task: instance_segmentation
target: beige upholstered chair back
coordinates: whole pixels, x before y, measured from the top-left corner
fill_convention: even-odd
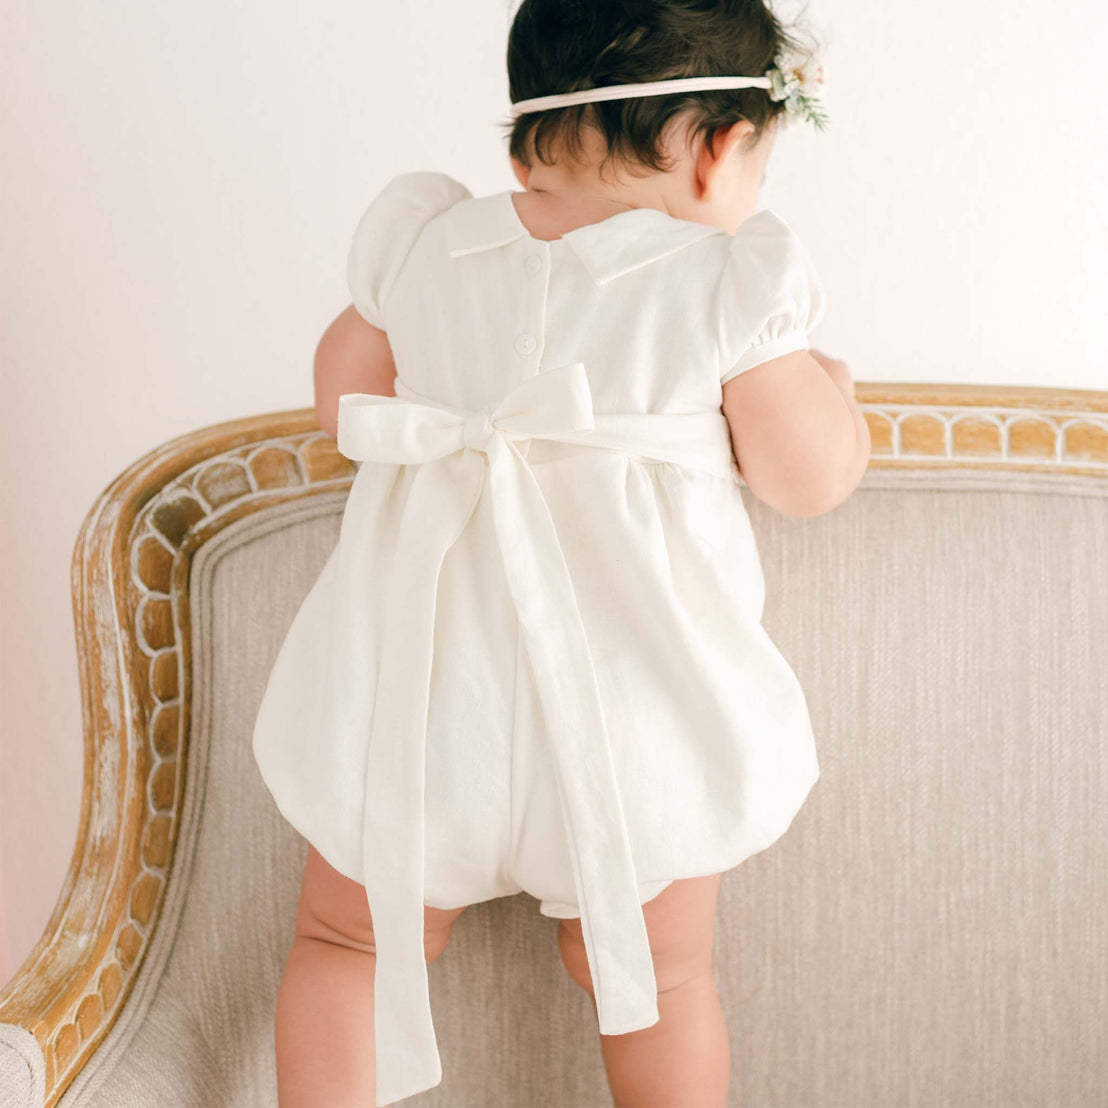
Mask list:
[[[725,877],[717,917],[716,974],[732,1038],[732,1104],[745,1108],[1098,1107],[1108,1100],[1108,392],[858,385],[873,437],[873,462],[859,489],[836,511],[811,520],[780,516],[745,493],[766,570],[765,624],[807,690],[823,775],[785,837]],[[303,411],[206,428],[154,451],[118,478],[91,510],[75,550],[73,583],[85,718],[86,788],[71,873],[43,939],[0,995],[0,1105],[129,1108],[276,1105],[272,1019],[307,846],[277,812],[251,760],[251,726],[270,666],[294,613],[334,544],[353,469]],[[469,907],[429,976],[445,1080],[412,1103],[459,1108],[601,1108],[610,1104],[590,1001],[568,978],[556,954],[556,924],[522,894]]]

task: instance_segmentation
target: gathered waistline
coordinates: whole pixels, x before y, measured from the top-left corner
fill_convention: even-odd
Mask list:
[[[741,483],[741,475],[733,453],[730,425],[719,407],[681,412],[593,412],[593,428],[516,439],[515,446],[530,465],[562,460],[589,450],[603,449],[632,459],[644,465],[667,465],[727,479],[736,484]],[[418,392],[397,376],[394,380],[395,397],[447,412],[457,412],[455,406]]]

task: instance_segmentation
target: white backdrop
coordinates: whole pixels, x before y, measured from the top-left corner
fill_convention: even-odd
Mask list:
[[[3,483],[0,597],[0,981],[14,971],[42,932],[64,879],[76,833],[82,774],[81,726],[68,572],[75,536],[93,500],[130,462],[170,438],[221,420],[312,404],[312,357],[319,335],[346,303],[345,255],[357,217],[389,175],[412,169],[444,169],[479,194],[517,187],[496,122],[508,110],[504,59],[510,0],[425,0],[420,5],[314,4],[304,1],[173,4],[118,0],[111,4],[18,0],[0,8],[0,235]],[[896,5],[867,0],[810,0],[807,18],[826,46],[832,128],[823,136],[804,128],[780,136],[762,198],[801,233],[827,285],[830,310],[811,343],[847,361],[859,380],[1003,383],[1108,389],[1108,222],[1104,210],[1108,121],[1102,71],[1107,9],[1088,0],[1076,10],[997,0]]]

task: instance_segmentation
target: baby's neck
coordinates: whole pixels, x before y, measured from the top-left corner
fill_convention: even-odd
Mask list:
[[[532,187],[529,180],[527,190],[513,193],[512,200],[520,220],[534,238],[552,240],[581,226],[602,221],[620,212],[643,206],[632,201],[572,187],[547,189],[543,187]]]

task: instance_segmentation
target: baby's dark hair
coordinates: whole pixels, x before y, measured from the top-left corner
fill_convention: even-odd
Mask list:
[[[693,76],[737,75],[762,76],[781,50],[815,54],[815,47],[785,29],[764,0],[522,0],[513,20],[506,45],[510,101],[622,83],[635,83]],[[745,119],[756,126],[745,146],[755,146],[774,117],[784,111],[784,101],[771,101],[768,89],[756,88],[697,91],[587,103],[525,114],[500,126],[510,127],[509,153],[530,169],[537,160],[553,165],[553,152],[560,145],[572,159],[582,155],[582,129],[591,125],[605,137],[608,159],[665,172],[674,164],[665,160],[664,136],[675,116],[689,114],[688,143]]]

